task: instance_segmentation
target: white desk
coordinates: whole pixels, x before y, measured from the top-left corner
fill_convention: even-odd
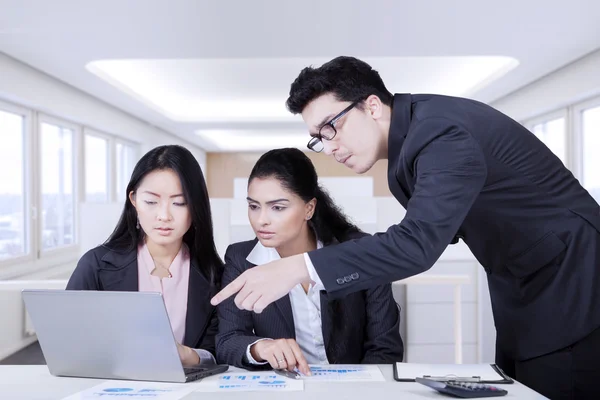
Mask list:
[[[454,285],[454,328],[455,364],[462,364],[463,357],[462,346],[462,320],[461,289],[461,285],[466,285],[470,283],[470,277],[467,275],[444,275],[420,274],[398,281],[394,282],[394,284],[410,285]]]
[[[340,400],[346,399],[350,400],[379,399],[377,400],[444,399],[438,392],[416,383],[401,383],[393,380],[391,364],[379,366],[387,382],[372,382],[368,383],[352,382],[305,382],[304,391],[294,392],[248,392],[226,393],[208,393],[194,392],[185,397],[186,400],[230,399],[243,400],[279,400],[283,399]],[[58,378],[50,375],[46,366],[0,366],[0,398],[14,400],[44,400],[61,399],[82,390],[90,388],[104,381],[102,380],[75,378]],[[516,399],[525,400],[546,398],[518,383],[508,385],[501,385],[510,393],[500,399]]]

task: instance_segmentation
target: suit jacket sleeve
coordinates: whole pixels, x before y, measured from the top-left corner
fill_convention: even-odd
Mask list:
[[[94,250],[90,250],[81,257],[66,286],[66,290],[102,290],[99,284],[98,275],[99,262],[95,253]]]
[[[366,334],[366,341],[364,345],[364,355],[361,364],[388,364],[402,361],[404,352],[403,342],[399,331],[400,319],[400,314],[399,309],[393,297],[390,283],[365,291],[365,297],[367,321],[365,326]]]
[[[418,122],[410,136],[422,140],[426,138],[431,138],[416,150],[412,164],[415,168],[416,180],[414,191],[408,203],[405,217],[400,224],[390,227],[386,232],[309,252],[309,256],[313,265],[331,298],[339,298],[351,293],[409,277],[428,270],[436,261],[453,238],[483,187],[488,173],[483,152],[477,142],[467,131],[440,118],[433,118]],[[408,139],[404,146],[410,145]]]
[[[271,369],[269,363],[263,366],[250,364],[246,359],[245,354],[248,346],[261,338],[254,335],[252,312],[238,309],[234,302],[234,297],[232,296],[217,306],[219,320],[219,324],[217,338],[217,356],[218,362],[248,369]],[[241,254],[236,254],[233,247],[229,246],[225,255],[225,265],[222,282],[223,287],[231,282],[244,272],[245,267],[245,255]]]

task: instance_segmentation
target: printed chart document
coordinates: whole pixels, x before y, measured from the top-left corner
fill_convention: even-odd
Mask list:
[[[231,372],[205,378],[199,383],[194,385],[196,391],[205,392],[223,392],[246,391],[304,391],[304,386],[303,381],[286,378],[271,371],[264,372]]]
[[[195,386],[188,384],[166,383],[160,383],[133,381],[107,381],[94,387],[74,394],[63,399],[64,400],[86,400],[109,399],[143,399],[170,400],[179,400],[195,390]]]
[[[304,380],[309,381],[362,381],[360,382],[386,381],[378,366],[374,365],[310,365],[312,376],[303,377]]]

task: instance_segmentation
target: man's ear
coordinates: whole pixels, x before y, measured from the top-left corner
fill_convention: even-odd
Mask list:
[[[371,115],[373,119],[380,119],[383,114],[383,104],[381,100],[378,96],[374,95],[370,95],[365,101],[365,108],[367,112]]]

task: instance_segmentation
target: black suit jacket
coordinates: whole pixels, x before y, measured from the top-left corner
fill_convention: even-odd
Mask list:
[[[342,296],[369,287],[415,275],[430,268],[449,244],[462,238],[487,273],[497,334],[497,347],[514,359],[522,360],[545,354],[575,343],[600,325],[600,207],[556,156],[527,129],[489,106],[472,100],[442,96],[401,94],[394,97],[389,140],[388,182],[391,192],[407,211],[404,219],[385,233],[313,252],[309,255],[330,296]],[[348,281],[341,278],[354,273],[360,278]]]
[[[339,301],[340,312],[344,317],[344,333],[331,337],[335,307],[328,299],[324,291],[321,292],[321,308],[322,330],[328,361],[340,364],[384,364],[403,361],[403,344],[399,331],[400,316],[398,307],[393,298],[390,284],[386,284],[371,289],[353,293]],[[219,332],[217,336],[217,358],[219,362],[250,369],[271,368],[268,364],[264,366],[249,365],[245,356],[248,346],[260,338],[280,339],[285,338],[295,338],[295,326],[289,296],[285,296],[269,306],[260,314],[238,309],[231,297],[218,306],[219,320]],[[223,285],[227,285],[246,270],[256,266],[245,259],[256,245],[257,239],[230,245],[226,252]],[[336,346],[331,346],[331,340],[335,341]]]
[[[134,291],[138,291],[138,273],[137,250],[122,252],[112,250],[103,245],[89,251],[82,256],[67,285],[67,290]],[[208,350],[215,356],[215,338],[218,328],[218,319],[215,307],[210,304],[210,300],[217,291],[192,262],[189,277],[187,312],[186,318],[184,339],[182,344],[191,348]]]

